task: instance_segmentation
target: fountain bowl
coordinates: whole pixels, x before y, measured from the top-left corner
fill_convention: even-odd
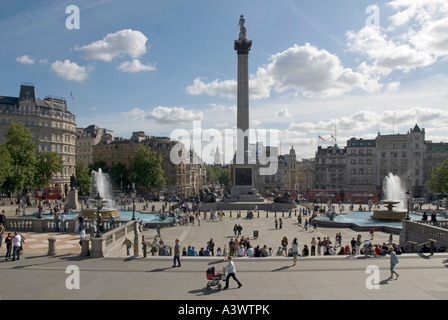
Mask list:
[[[114,207],[112,201],[107,199],[103,199],[102,202],[102,207],[99,211],[100,214],[103,219],[108,219],[112,216],[114,219],[118,219],[120,217],[118,213],[118,209]],[[89,219],[93,218],[98,219],[97,214],[98,210],[96,207],[96,200],[94,199],[89,199],[87,203],[88,207],[81,210],[81,212],[84,217]]]
[[[383,200],[382,203],[386,205],[387,209],[381,209],[373,210],[373,214],[372,214],[371,218],[379,220],[396,221],[400,221],[406,218],[407,216],[407,210],[399,209],[395,208],[395,205],[401,203],[401,201],[395,200]]]

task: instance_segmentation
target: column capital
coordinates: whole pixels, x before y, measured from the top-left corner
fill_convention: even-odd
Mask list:
[[[241,39],[239,40],[235,40],[234,45],[234,50],[236,50],[238,55],[243,54],[248,54],[251,48],[252,44],[252,40]]]

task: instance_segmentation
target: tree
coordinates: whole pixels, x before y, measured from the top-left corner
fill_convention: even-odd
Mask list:
[[[5,179],[7,178],[11,170],[11,165],[12,159],[10,154],[5,144],[1,144],[0,147],[0,187]]]
[[[76,166],[75,167],[77,184],[79,187],[79,191],[83,193],[85,193],[89,192],[91,180],[89,168],[83,160],[81,160],[76,162]]]
[[[36,171],[36,146],[32,139],[31,135],[28,129],[26,129],[22,123],[11,122],[6,136],[8,140],[5,144],[7,150],[8,150],[11,157],[11,162],[10,171],[3,183],[3,187],[13,192],[18,192],[18,199],[21,199],[21,191],[25,188],[34,186],[34,182]]]
[[[52,177],[57,173],[63,171],[63,161],[60,155],[56,152],[50,151],[45,152],[39,152],[36,156],[36,161],[35,166],[36,166],[34,182],[33,186],[42,187],[48,185]]]
[[[106,162],[102,160],[100,160],[90,164],[88,167],[90,172],[94,171],[98,171],[100,168],[103,173],[109,173],[109,167],[108,167]]]
[[[230,169],[223,169],[220,174],[218,178],[219,183],[225,187],[228,187],[230,183],[231,179],[230,174]]]
[[[109,172],[110,178],[114,185],[118,186],[121,190],[122,186],[126,186],[132,182],[129,179],[129,171],[123,163],[120,162],[114,165],[113,165]]]
[[[162,167],[162,157],[148,147],[149,146],[140,145],[137,149],[133,160],[130,168],[130,172],[129,177],[132,182],[139,186],[149,189],[163,189],[166,184]]]
[[[440,167],[435,167],[431,169],[427,183],[430,189],[430,192],[435,193],[443,192],[444,193],[448,193],[448,159],[444,161]]]

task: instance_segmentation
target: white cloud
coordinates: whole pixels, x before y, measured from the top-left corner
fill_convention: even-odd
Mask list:
[[[62,62],[62,61],[57,60],[51,64],[51,70],[57,73],[57,75],[67,80],[76,81],[81,82],[88,78],[90,72],[93,68],[89,67],[80,66],[75,63],[67,59]]]
[[[218,96],[230,98],[236,98],[237,82],[234,80],[227,80],[221,81],[217,80],[211,81],[213,82],[206,83],[199,77],[193,80],[193,84],[186,88],[187,93],[191,95],[195,95],[206,94],[212,96]]]
[[[141,63],[138,59],[133,59],[131,62],[127,61],[123,62],[118,68],[120,70],[124,72],[136,73],[142,71],[152,71],[156,69],[153,65],[145,65]]]
[[[296,92],[302,92],[305,96],[316,97],[334,96],[349,92],[356,88],[360,88],[369,92],[377,90],[378,86],[375,79],[367,77],[362,73],[356,72],[349,68],[344,68],[339,58],[325,50],[307,44],[303,46],[295,45],[282,52],[275,54],[270,57],[271,62],[267,66],[259,67],[256,74],[250,76],[250,99],[263,99],[269,97],[273,88],[276,92],[283,92],[287,90],[292,90]],[[220,96],[235,99],[237,90],[237,80],[216,80],[206,83],[200,78],[196,78],[191,86],[187,86],[187,93],[193,95],[206,94],[212,96]]]
[[[121,114],[127,118],[131,118],[135,120],[142,120],[146,118],[147,116],[147,112],[141,109],[137,108],[134,108],[129,111],[125,112],[121,112],[123,113]]]
[[[115,33],[111,33],[101,40],[96,41],[76,49],[76,50],[83,51],[88,59],[97,59],[109,62],[113,60],[116,56],[127,55],[134,59],[137,58],[146,53],[146,47],[147,37],[139,31],[128,29],[124,29]]]
[[[151,119],[156,120],[158,124],[167,124],[184,123],[187,121],[202,120],[203,116],[202,112],[193,110],[188,110],[182,107],[170,107],[158,106],[150,111],[146,111],[142,109],[138,108],[134,108],[128,111],[120,113],[125,117],[138,121]]]
[[[290,112],[289,112],[288,108],[282,108],[281,110],[276,113],[276,116],[280,118],[290,118],[291,116]]]
[[[367,75],[383,77],[396,70],[407,72],[414,69],[429,66],[437,62],[439,58],[445,58],[448,54],[448,2],[444,0],[415,0],[411,1],[405,0],[392,0],[386,5],[396,11],[393,15],[389,17],[390,25],[384,28],[366,27],[357,32],[350,31],[346,33],[349,51],[359,53],[368,59],[359,65],[359,71]]]
[[[23,55],[21,56],[16,58],[16,61],[22,64],[26,64],[30,65],[34,63],[34,60],[27,55]]]
[[[261,123],[261,121],[255,119],[251,121],[250,124],[251,127],[255,127],[260,125]]]
[[[170,107],[159,106],[150,111],[147,117],[158,121],[162,123],[184,123],[187,121],[200,120],[204,117],[201,111],[196,111],[184,109],[183,107],[174,107],[170,108]]]
[[[231,114],[234,116],[238,115],[237,114],[237,105],[227,106],[219,104],[211,103],[212,109],[215,112],[223,113],[228,114],[230,113]]]
[[[373,128],[380,127],[389,127],[393,122],[396,127],[409,127],[415,125],[416,123],[430,125],[433,127],[444,127],[448,119],[448,112],[440,109],[432,108],[412,107],[414,108],[389,110],[381,112],[366,110],[359,111],[351,115],[334,118],[330,120],[322,120],[315,122],[290,123],[289,129],[294,130],[300,130],[303,132],[334,132],[336,126],[338,132],[352,133],[357,132],[359,133],[368,131]]]
[[[419,50],[410,44],[406,43],[400,44],[397,40],[389,39],[383,29],[367,26],[357,32],[347,32],[348,46],[350,51],[360,53],[368,57],[368,61],[362,63],[359,69],[366,74],[383,75],[388,75],[395,70],[401,70],[407,72],[418,67],[422,67],[427,66],[435,62],[434,57],[427,52]]]
[[[266,68],[266,73],[272,78],[275,83],[275,90],[280,92],[291,89],[301,92],[307,96],[334,96],[349,92],[356,88],[363,88],[366,80],[362,74],[355,72],[349,68],[344,68],[339,58],[325,50],[316,48],[308,43],[303,46],[295,45],[280,53],[275,54],[271,58],[272,62]]]

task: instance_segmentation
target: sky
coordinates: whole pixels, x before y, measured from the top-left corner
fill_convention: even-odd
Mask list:
[[[416,124],[426,129],[426,139],[435,142],[448,141],[448,2],[444,0],[320,0],[316,1],[294,0],[163,0],[37,1],[0,1],[0,73],[0,95],[18,97],[21,82],[34,83],[39,98],[53,95],[67,100],[69,110],[75,113],[78,128],[94,124],[114,131],[115,136],[129,138],[134,131],[144,131],[147,135],[170,136],[177,129],[191,130],[195,127],[224,131],[236,127],[237,55],[232,45],[239,35],[239,15],[244,15],[248,39],[254,41],[249,55],[250,93],[250,127],[259,130],[276,130],[281,153],[288,153],[292,145],[299,159],[313,158],[318,145],[325,147],[337,144],[343,147],[351,137],[370,139],[380,134],[405,133]]]

